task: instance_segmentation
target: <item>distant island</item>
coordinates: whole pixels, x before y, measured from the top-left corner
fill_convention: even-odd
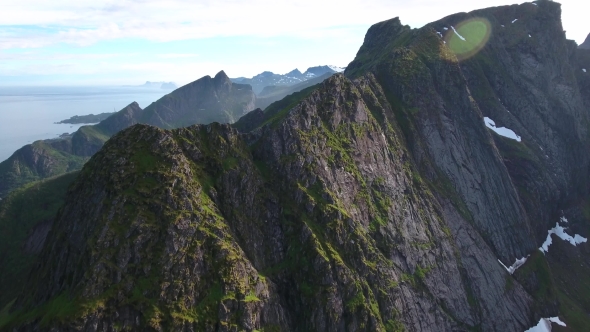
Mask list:
[[[158,88],[166,90],[173,90],[177,88],[176,84],[172,82],[155,82],[147,81],[142,85],[136,85],[138,86],[132,85],[134,86],[128,85],[124,86],[124,87],[145,88]]]
[[[115,112],[112,112],[108,113],[103,113],[95,115],[94,114],[84,115],[80,116],[76,115],[68,119],[60,121],[61,122],[56,122],[56,124],[85,124],[98,123],[112,115]]]

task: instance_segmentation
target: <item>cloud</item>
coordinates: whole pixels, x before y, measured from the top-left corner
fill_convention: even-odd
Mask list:
[[[475,2],[470,0],[443,1],[427,0],[408,1],[404,0],[298,0],[289,2],[270,0],[199,0],[127,0],[111,1],[21,0],[3,6],[0,18],[0,49],[42,47],[53,44],[62,43],[84,46],[107,40],[122,38],[136,38],[158,41],[184,40],[225,36],[251,36],[264,37],[285,35],[312,38],[325,35],[348,26],[368,25],[400,15],[403,23],[416,27],[450,14],[484,7],[513,3],[513,0],[483,0]],[[584,22],[579,10],[575,10],[574,0],[564,0],[564,15],[575,21]],[[38,27],[33,32],[22,27]]]

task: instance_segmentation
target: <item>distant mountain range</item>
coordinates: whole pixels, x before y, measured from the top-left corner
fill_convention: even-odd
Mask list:
[[[333,74],[339,72],[343,72],[345,68],[325,65],[323,66],[310,67],[302,74],[297,68],[283,75],[274,73],[269,71],[265,71],[251,78],[240,77],[231,79],[234,83],[247,84],[251,85],[253,90],[257,95],[261,93],[266,86],[288,86],[297,84],[312,79],[319,77],[325,74]]]

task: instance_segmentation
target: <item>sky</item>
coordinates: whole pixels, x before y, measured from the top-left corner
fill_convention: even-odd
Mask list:
[[[148,81],[171,81],[183,85],[206,75],[214,75],[222,69],[231,77],[250,77],[266,70],[282,74],[298,67],[302,72],[309,67],[319,65],[346,66],[354,57],[362,43],[366,31],[372,24],[399,16],[403,24],[416,28],[454,13],[494,6],[518,3],[504,0],[299,0],[288,1],[268,0],[120,0],[113,1],[60,0],[0,0],[0,86],[89,85],[138,85]],[[584,0],[561,0],[563,25],[568,38],[582,43],[590,30],[584,19]]]

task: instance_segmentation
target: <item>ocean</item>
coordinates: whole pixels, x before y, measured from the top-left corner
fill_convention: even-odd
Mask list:
[[[97,114],[107,112],[119,111],[135,100],[143,108],[171,91],[157,88],[123,87],[0,87],[0,162],[8,158],[17,150],[27,144],[44,139],[55,138],[64,133],[71,133],[77,130],[82,125],[60,124],[55,123],[69,118],[75,115]]]

